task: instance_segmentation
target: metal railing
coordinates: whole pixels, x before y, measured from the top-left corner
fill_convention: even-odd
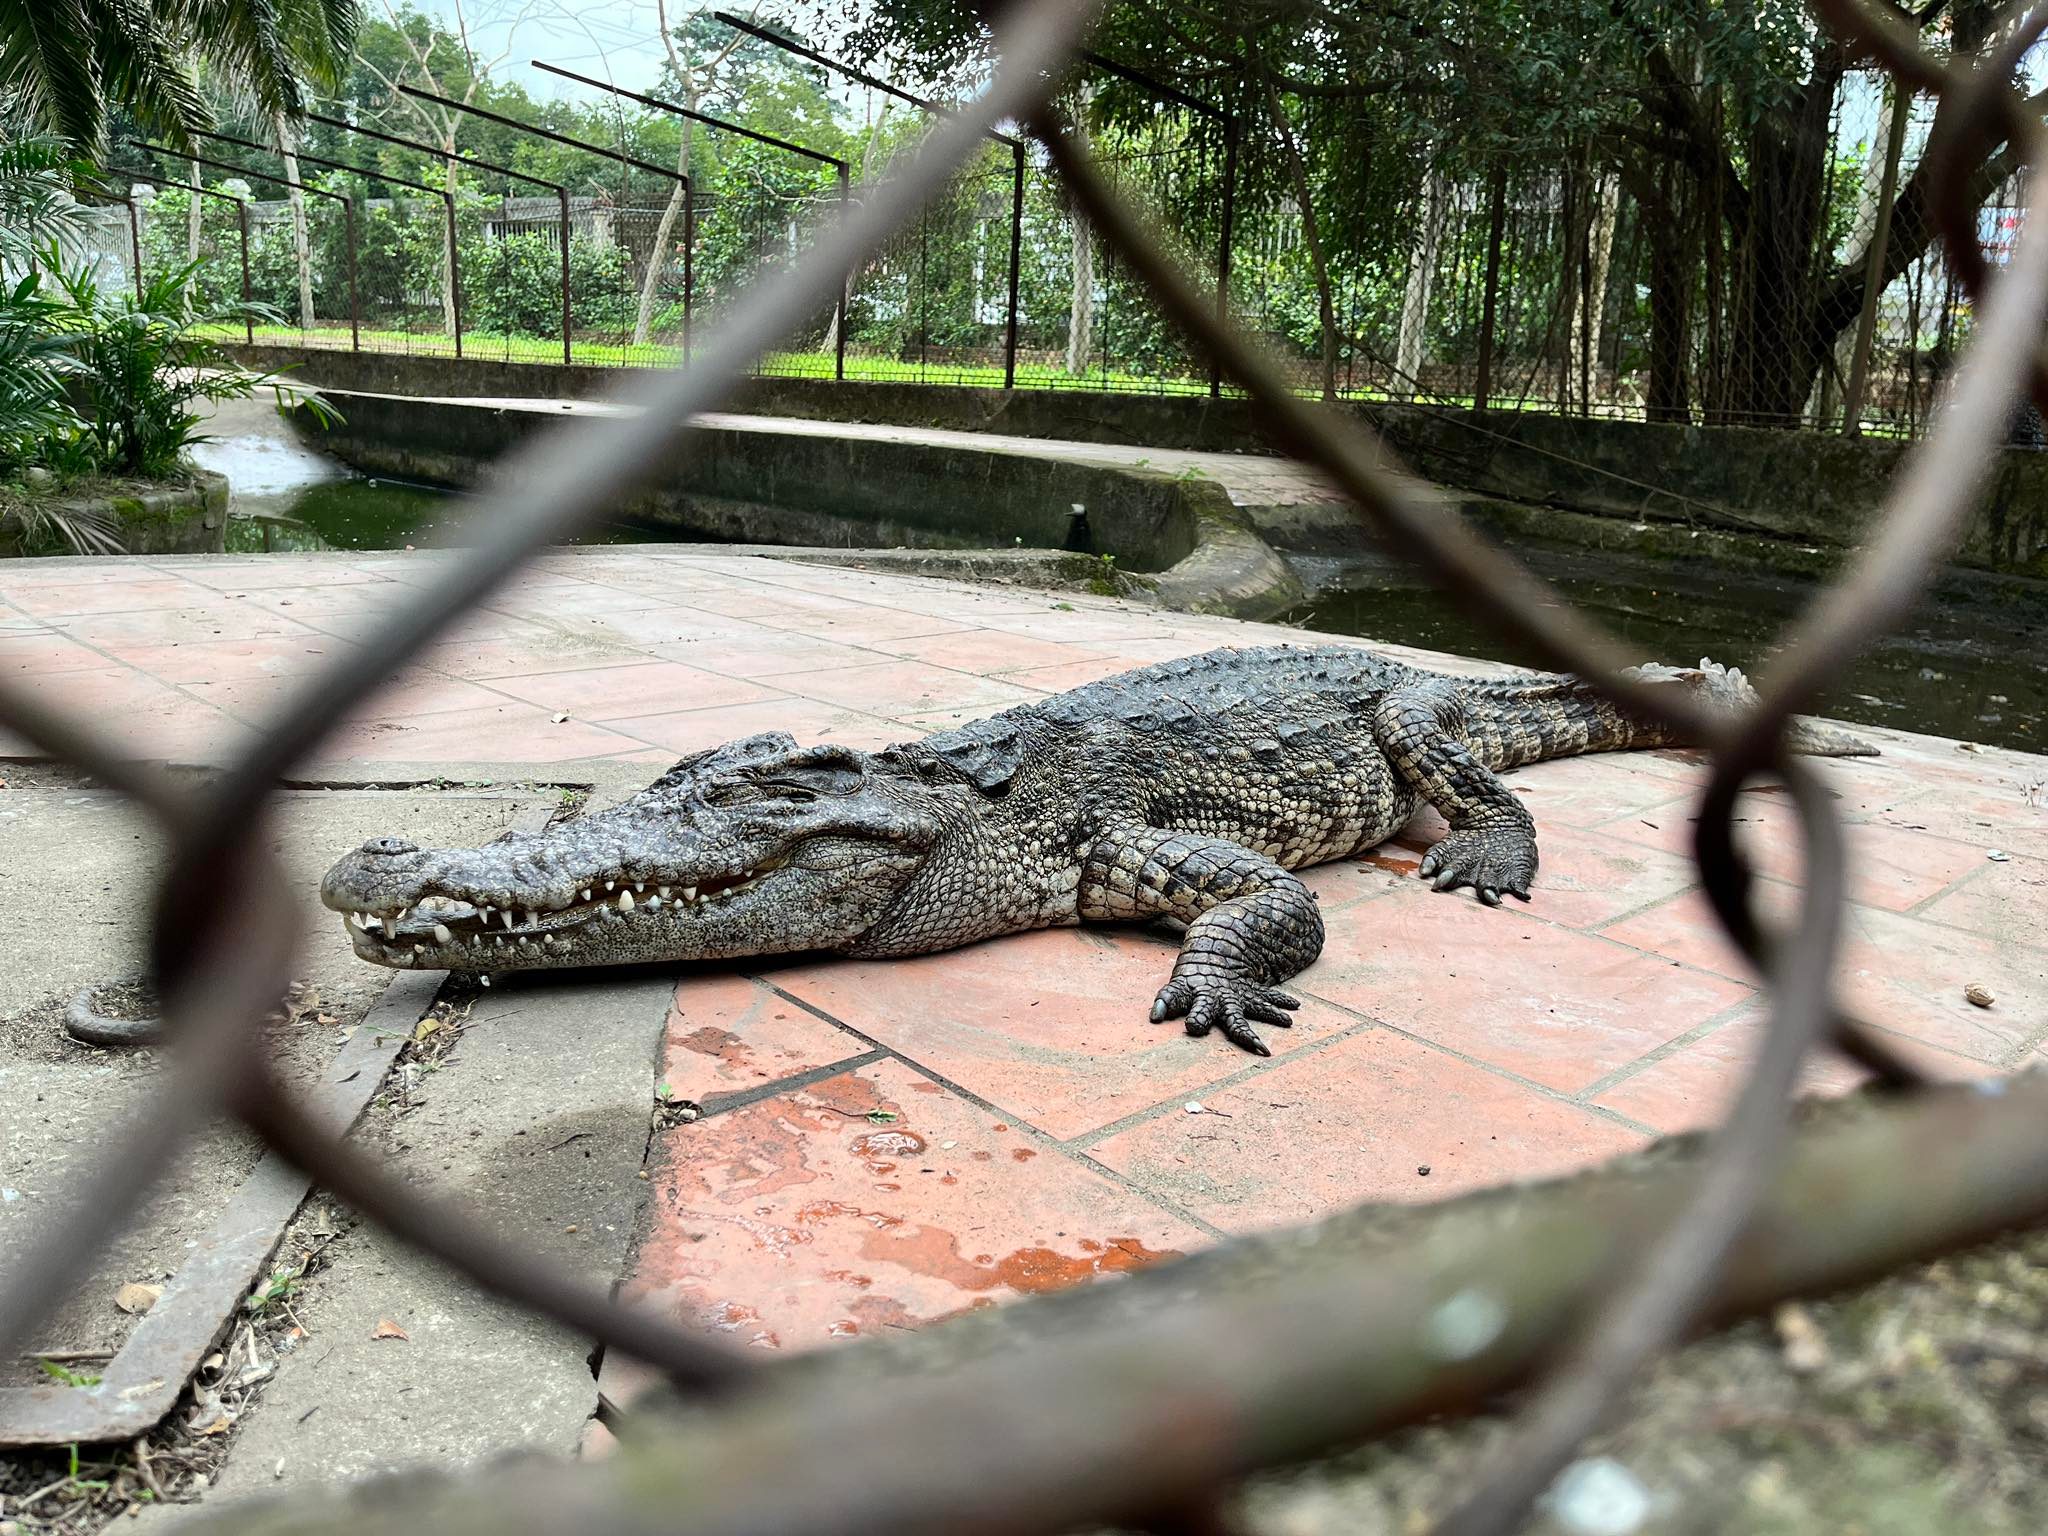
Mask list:
[[[1498,1452],[1471,1473],[1469,1498],[1435,1528],[1443,1536],[1509,1531],[1634,1375],[1702,1311],[1785,1146],[1796,1074],[1810,1051],[1833,1046],[1900,1091],[1925,1087],[1916,1071],[1845,1011],[1832,986],[1845,902],[1842,828],[1818,778],[1785,750],[1785,729],[1844,661],[1905,614],[1959,534],[2020,386],[2048,403],[2041,339],[2048,307],[2048,239],[2029,229],[1995,283],[1974,250],[1974,216],[1953,176],[1932,210],[1984,318],[1930,437],[1903,469],[1877,534],[1799,622],[1759,682],[1760,708],[1734,722],[1624,676],[1617,645],[1516,564],[1408,487],[1357,423],[1307,405],[1161,246],[1145,216],[1119,198],[1047,101],[1092,13],[1083,0],[1024,0],[996,22],[999,66],[983,95],[939,120],[920,151],[778,275],[742,295],[687,368],[649,375],[632,411],[574,422],[523,448],[495,481],[490,541],[452,561],[378,635],[378,665],[350,659],[303,686],[220,780],[199,789],[124,759],[94,724],[0,678],[0,723],[136,801],[160,822],[171,851],[156,901],[153,961],[176,1073],[77,1188],[66,1221],[20,1264],[0,1301],[0,1347],[11,1348],[66,1295],[204,1117],[226,1109],[348,1205],[489,1290],[653,1365],[704,1406],[697,1432],[751,1432],[749,1386],[780,1371],[660,1319],[488,1234],[455,1204],[410,1191],[374,1158],[302,1114],[262,1047],[257,1024],[288,988],[296,910],[252,810],[387,674],[551,544],[589,525],[682,451],[690,417],[720,404],[796,316],[831,303],[848,268],[916,213],[1000,121],[1025,123],[1102,240],[1255,407],[1275,445],[1319,469],[1356,501],[1379,536],[1552,665],[1585,675],[1628,710],[1705,742],[1713,768],[1699,811],[1695,856],[1717,917],[1765,981],[1770,1028],[1744,1088],[1691,1180],[1581,1328],[1565,1317],[1540,1344],[1547,1368]],[[1222,1391],[1205,1349],[1148,1359],[1142,1383],[1101,1378],[1091,1347],[1115,1353],[1106,1335],[1009,1363],[1003,1391],[974,1394],[942,1375],[892,1380],[888,1412],[770,1422],[763,1436],[820,1424],[815,1468],[807,1450],[770,1476],[709,1463],[685,1504],[638,1512],[592,1481],[603,1468],[551,1472],[541,1499],[529,1474],[428,1490],[421,1499],[490,1501],[500,1529],[1064,1530],[1111,1523],[1157,1530],[1220,1530],[1219,1484],[1336,1438],[1395,1389],[1378,1380],[1281,1432],[1164,1409]],[[2007,139],[2037,161],[2044,133],[2008,88],[2022,54],[2048,27],[2048,10],[2011,19],[1980,62],[1934,59],[1864,0],[1818,0],[1836,31],[1938,102],[1936,157]],[[1744,782],[1766,772],[1787,786],[1805,844],[1806,885],[1796,919],[1779,931],[1752,906],[1753,871],[1734,841],[1730,813]],[[1347,1293],[1284,1284],[1265,1299],[1298,1338]],[[1439,1359],[1398,1384],[1413,1404],[1469,1402],[1471,1378]],[[1949,1131],[1980,1122],[2038,1152],[2043,1137],[1986,1095],[1949,1113]],[[1262,1358],[1226,1383],[1238,1404],[1284,1400],[1292,1382]],[[2022,1167],[2029,1210],[2048,1206],[2037,1154]],[[386,1497],[366,1513],[396,1529],[419,1515]],[[977,1432],[919,1441],[952,1412]],[[1324,1316],[1333,1337],[1374,1326],[1349,1313]]]

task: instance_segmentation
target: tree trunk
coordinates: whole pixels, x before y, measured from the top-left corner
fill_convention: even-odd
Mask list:
[[[454,243],[460,237],[455,229],[444,227],[440,264],[442,321],[444,332],[453,336],[458,323],[455,262],[460,259]],[[445,187],[452,201],[458,194],[458,162],[450,158],[445,160]],[[446,210],[450,204],[443,203],[444,220],[449,217]],[[451,142],[443,148],[452,155],[453,147]]]
[[[1578,370],[1580,412],[1588,412],[1598,369],[1598,355],[1604,316],[1604,308],[1619,208],[1619,181],[1612,174],[1602,174],[1596,178],[1591,215],[1592,223],[1582,303],[1575,307],[1570,346],[1571,366]]]
[[[1888,88],[1881,92],[1880,108],[1866,157],[1860,172],[1856,206],[1847,240],[1846,267],[1853,269],[1866,268],[1871,238],[1876,228],[1885,154],[1896,93]],[[1824,425],[1839,407],[1839,389],[1844,385],[1852,368],[1855,332],[1848,329],[1837,337],[1833,346],[1833,366],[1822,370],[1815,423]]]
[[[1749,213],[1735,253],[1734,279],[1730,287],[1729,350],[1721,414],[1733,424],[1785,427],[1797,423],[1826,349],[1814,328],[1814,238],[1823,198],[1833,79],[1811,81],[1787,111],[1767,115],[1751,133],[1748,149]]]
[[[1396,347],[1394,390],[1397,395],[1412,396],[1419,386],[1419,371],[1426,361],[1428,317],[1440,244],[1439,194],[1438,175],[1432,162],[1423,175],[1415,237],[1410,250],[1410,258]]]
[[[1072,253],[1072,283],[1064,368],[1068,375],[1078,377],[1086,372],[1092,341],[1095,278],[1093,232],[1077,205],[1069,203],[1068,214]],[[1095,89],[1083,84],[1071,118],[1077,147],[1084,154],[1089,151],[1087,120]]]
[[[293,185],[288,193],[293,229],[299,296],[299,325],[302,330],[311,330],[315,323],[309,239],[304,196],[298,188],[301,176],[290,126],[283,114],[279,112],[273,122],[287,178]]]
[[[188,179],[189,183],[187,225],[187,266],[192,266],[200,260],[202,240],[203,199],[200,192],[201,176],[199,164],[195,161],[188,163]],[[184,286],[189,301],[198,289],[198,275],[195,269]]]
[[[654,304],[660,279],[667,266],[667,253],[688,194],[685,182],[671,184],[670,194],[660,215],[640,288],[631,343],[639,347],[648,341]],[[679,175],[687,177],[691,170],[693,135],[692,125],[684,119],[676,166]],[[692,92],[684,104],[695,110],[697,97]]]
[[[1632,180],[1632,188],[1649,241],[1650,352],[1645,400],[1648,421],[1685,422],[1691,419],[1689,356],[1696,255],[1692,210],[1681,208],[1668,162],[1652,182],[1647,175]]]
[[[1324,400],[1335,399],[1337,337],[1333,296],[1319,230],[1312,191],[1293,127],[1276,86],[1269,75],[1265,82],[1268,110],[1280,140],[1302,221],[1303,240],[1310,257],[1312,274],[1318,300],[1321,341],[1321,395]]]

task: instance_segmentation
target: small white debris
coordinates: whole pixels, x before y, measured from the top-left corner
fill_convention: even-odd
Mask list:
[[[1452,1361],[1468,1360],[1480,1354],[1497,1340],[1505,1328],[1508,1313],[1499,1299],[1480,1289],[1468,1287],[1458,1291],[1433,1310],[1425,1325],[1424,1339],[1428,1348],[1440,1358]]]
[[[948,1140],[941,1144],[943,1150],[953,1150],[957,1145],[957,1141],[953,1140]]]
[[[1625,1467],[1611,1458],[1595,1457],[1577,1460],[1562,1471],[1551,1487],[1548,1499],[1559,1525],[1576,1536],[1630,1536],[1642,1527],[1650,1512],[1650,1496],[1639,1480]]]
[[[1199,1101],[1188,1101],[1184,1106],[1185,1112],[1191,1114],[1199,1114],[1204,1112],[1204,1107]]]
[[[0,1203],[14,1203],[22,1198],[19,1190],[11,1187],[0,1188]]]
[[[1994,994],[1980,984],[1973,983],[1965,986],[1964,995],[1967,1002],[1981,1009],[1990,1009],[1996,1001]]]
[[[559,724],[567,722],[570,717],[566,712],[559,712],[551,715],[551,723]]]
[[[2011,857],[2010,853],[2001,849],[1993,848],[1986,851],[1987,860],[1994,862],[2008,862]]]

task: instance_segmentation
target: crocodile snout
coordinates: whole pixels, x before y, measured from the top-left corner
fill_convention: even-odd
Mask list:
[[[419,852],[418,845],[403,838],[391,837],[380,837],[367,840],[359,851],[362,855],[379,856],[399,856]]]

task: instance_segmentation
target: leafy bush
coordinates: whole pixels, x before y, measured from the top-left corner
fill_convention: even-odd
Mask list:
[[[77,368],[67,339],[53,333],[65,306],[42,295],[40,272],[30,271],[11,286],[0,287],[0,473],[8,473],[37,459],[45,442],[81,426],[65,397],[65,378]]]
[[[99,471],[159,479],[179,471],[184,450],[204,438],[192,403],[247,397],[277,377],[242,368],[202,330],[244,318],[242,305],[203,310],[195,301],[190,265],[147,279],[140,296],[125,290],[112,296],[89,270],[59,268],[52,252],[53,290],[59,306],[46,316],[50,335],[68,353],[67,383],[80,420],[76,433],[90,449],[92,463]],[[276,315],[263,309],[259,317],[274,324]]]
[[[493,334],[544,337],[560,333],[560,253],[557,244],[542,233],[529,231],[490,241],[480,240],[462,250],[466,330]],[[637,296],[631,287],[625,250],[576,236],[570,242],[571,321],[578,331],[619,331],[632,325]]]

